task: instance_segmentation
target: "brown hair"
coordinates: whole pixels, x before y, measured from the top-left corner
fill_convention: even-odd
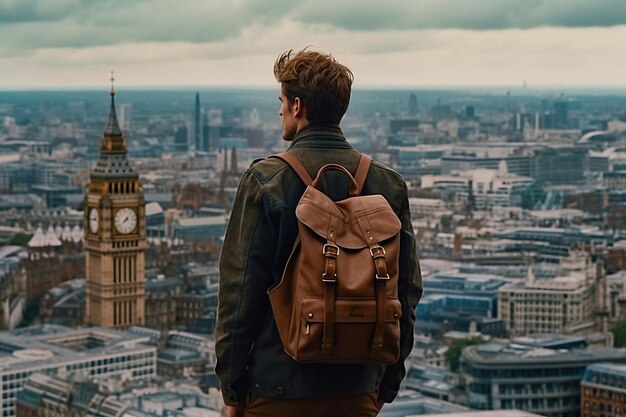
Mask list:
[[[283,93],[291,103],[298,96],[305,106],[307,120],[313,124],[338,124],[348,108],[351,92],[351,87],[354,78],[352,72],[345,66],[339,63],[331,55],[305,49],[295,53],[291,50],[285,52],[278,57],[274,65],[274,73],[276,80],[282,84]]]

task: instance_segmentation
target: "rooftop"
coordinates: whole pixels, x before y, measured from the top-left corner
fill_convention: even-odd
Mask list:
[[[626,365],[622,364],[604,363],[600,363],[589,365],[586,369],[583,376],[582,384],[587,385],[594,385],[603,387],[603,388],[626,393]]]
[[[557,334],[536,334],[531,336],[527,336],[517,337],[512,340],[517,344],[548,348],[570,343],[582,343],[586,344],[586,338],[582,336],[577,336]]]
[[[471,346],[463,350],[463,358],[470,361],[475,365],[491,366],[516,365],[521,367],[533,365],[559,367],[566,363],[583,365],[587,363],[603,361],[615,361],[626,362],[626,349],[592,347],[581,349],[549,349],[514,343],[495,343]]]
[[[597,364],[590,365],[588,369],[603,372],[605,373],[623,377],[626,377],[626,364],[601,363]]]
[[[516,410],[493,410],[489,411],[471,411],[455,413],[437,414],[420,414],[419,417],[542,417],[540,415],[524,411]],[[411,415],[405,417],[418,417],[418,415]]]
[[[157,202],[150,202],[145,205],[145,210],[146,216],[154,215],[158,214],[163,213],[163,209],[159,203]]]
[[[47,324],[0,332],[0,371],[10,369],[30,368],[36,363],[54,362],[58,364],[64,362],[69,362],[100,355],[150,349],[147,345],[148,337],[99,327],[76,329],[58,325]]]
[[[415,391],[409,390],[404,391],[400,391],[393,403],[384,405],[379,415],[381,417],[403,417],[409,415],[440,415],[439,413],[461,412],[468,409],[464,407],[445,401],[427,397]]]
[[[195,227],[215,225],[222,225],[226,223],[226,216],[222,215],[218,216],[199,217],[191,218],[182,218],[177,220],[178,226],[181,227]]]

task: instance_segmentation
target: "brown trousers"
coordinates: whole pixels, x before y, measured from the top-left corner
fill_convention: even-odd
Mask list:
[[[326,397],[286,399],[282,398],[273,398],[261,397],[252,395],[245,411],[244,417],[374,417],[378,415],[380,409],[377,398],[379,394],[376,392]]]

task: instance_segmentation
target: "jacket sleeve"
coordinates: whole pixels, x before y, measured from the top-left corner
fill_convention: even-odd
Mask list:
[[[258,326],[258,318],[267,300],[267,290],[271,284],[271,261],[275,248],[275,240],[271,236],[271,226],[265,209],[263,187],[249,170],[242,177],[238,187],[233,208],[226,232],[220,260],[220,270],[217,319],[215,335],[216,371],[225,404],[230,405],[243,404],[247,390],[246,377],[249,358]]]
[[[398,296],[402,306],[402,316],[400,322],[401,335],[400,340],[400,358],[395,364],[387,366],[379,388],[379,398],[388,403],[392,402],[397,395],[402,381],[406,373],[405,361],[413,349],[414,334],[415,312],[416,307],[422,294],[422,280],[419,262],[417,258],[415,237],[412,226],[406,185],[403,186],[402,199],[399,216],[402,223],[399,264]]]

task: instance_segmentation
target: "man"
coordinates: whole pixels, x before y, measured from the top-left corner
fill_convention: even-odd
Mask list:
[[[414,310],[422,291],[421,280],[409,210],[406,184],[397,173],[374,161],[369,170],[362,194],[383,194],[402,222],[398,287],[399,298],[402,304],[400,361],[393,365],[368,364],[336,365],[304,364],[296,362],[284,352],[267,295],[268,289],[279,282],[297,236],[297,222],[295,208],[306,187],[283,160],[271,158],[254,163],[242,176],[227,230],[220,262],[219,304],[216,331],[216,373],[220,381],[227,417],[334,416],[376,416],[384,402],[393,402],[406,371],[403,363],[413,347]],[[283,140],[292,141],[287,151],[299,159],[313,178],[320,167],[328,163],[339,163],[354,174],[360,155],[346,140],[338,125],[348,107],[353,79],[352,72],[329,55],[305,49],[296,53],[290,51],[279,56],[274,66],[275,77],[281,85],[279,100]],[[326,181],[324,191],[334,199],[346,198],[346,185],[340,181]]]

